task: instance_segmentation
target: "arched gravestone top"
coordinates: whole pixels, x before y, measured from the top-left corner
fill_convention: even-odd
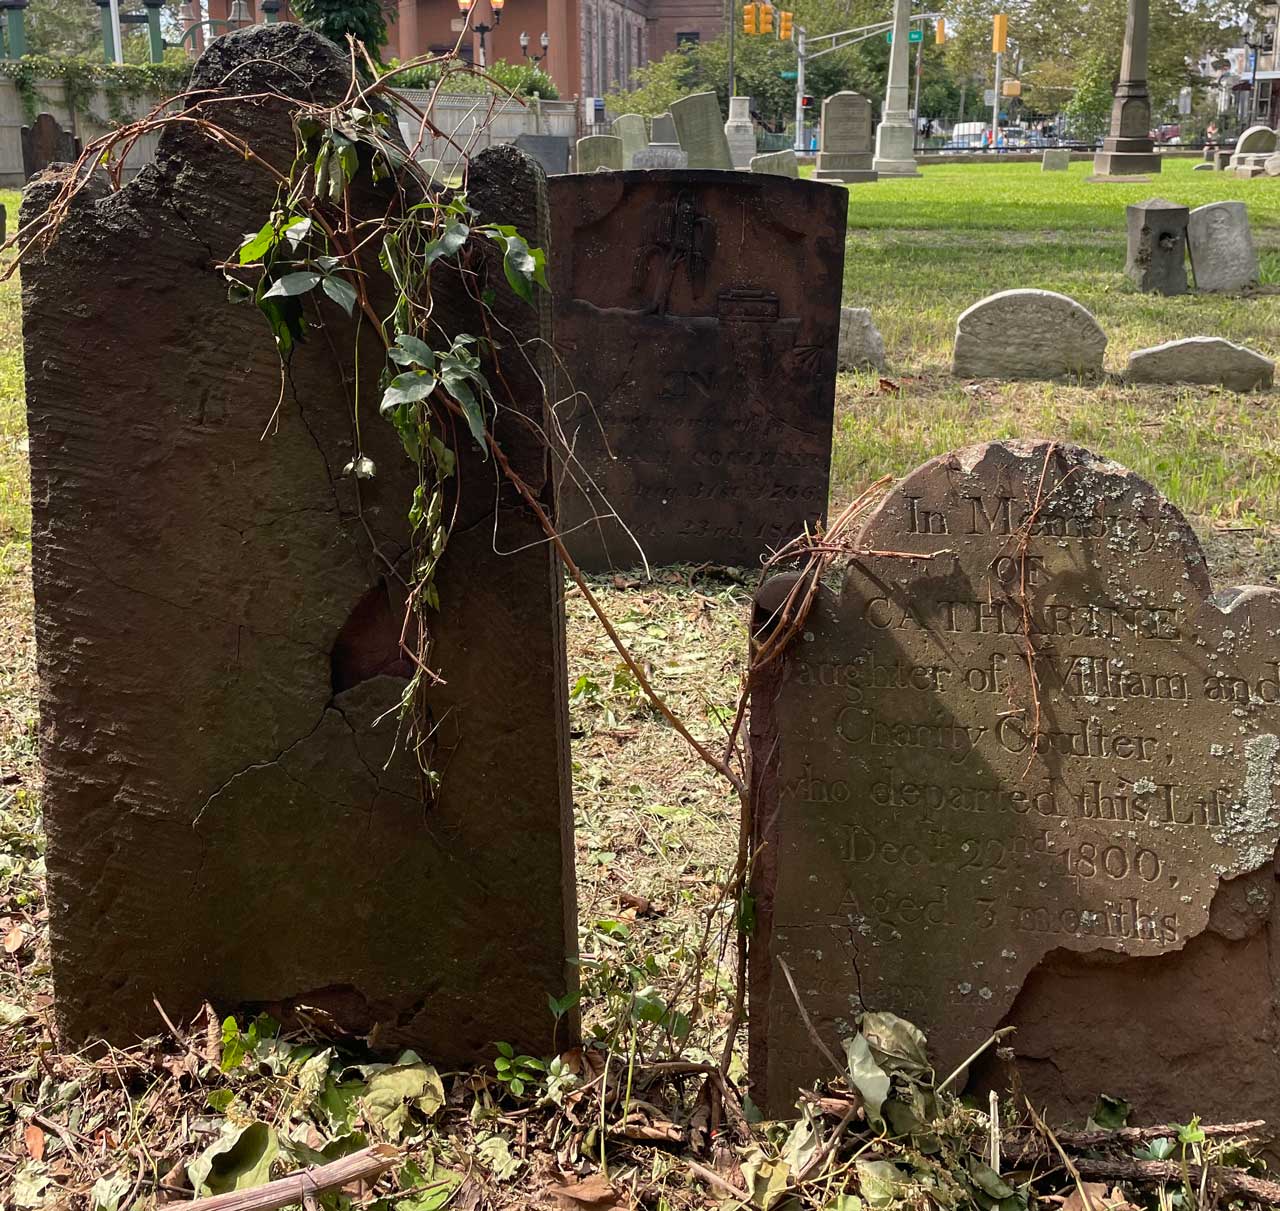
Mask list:
[[[1034,288],[1000,291],[970,306],[957,320],[952,373],[961,378],[1045,379],[1101,376],[1107,337],[1089,311],[1074,300],[1059,293]]]
[[[1235,148],[1235,154],[1265,154],[1276,150],[1278,135],[1276,130],[1268,126],[1262,125],[1254,125],[1244,131],[1237,141]]]
[[[556,1045],[545,998],[571,983],[575,925],[560,569],[533,518],[510,488],[495,494],[491,460],[466,439],[457,444],[458,477],[457,520],[441,561],[431,638],[448,683],[430,688],[424,706],[437,723],[439,793],[424,798],[418,762],[396,742],[397,709],[410,670],[399,645],[404,591],[386,566],[410,549],[406,506],[419,479],[391,425],[367,417],[361,447],[378,473],[360,484],[341,470],[353,458],[350,386],[357,381],[353,329],[341,309],[317,299],[332,345],[315,331],[294,352],[282,401],[279,359],[261,313],[229,302],[218,265],[276,204],[277,181],[259,165],[204,138],[191,123],[166,126],[155,159],[117,193],[93,188],[76,197],[55,240],[23,263],[24,340],[33,494],[33,555],[55,1004],[60,1029],[72,1038],[103,1037],[124,1044],[156,1029],[155,997],[176,1021],[190,1020],[204,1004],[318,1007],[344,1031],[418,1049],[445,1063],[475,1061],[515,1034],[533,1055]],[[293,22],[243,29],[212,42],[194,68],[192,91],[223,88],[217,121],[286,173],[295,155],[291,102],[270,93],[336,105],[351,84],[347,53]],[[498,430],[508,457],[534,493],[551,498],[541,378],[550,379],[549,310],[535,311],[505,287],[499,252],[486,244],[465,277],[441,260],[431,281],[444,335],[499,324],[511,355],[484,367],[512,421]],[[498,147],[471,161],[467,199],[486,220],[512,224],[534,245],[546,247],[548,212],[542,172],[515,147]],[[397,194],[362,172],[350,191],[353,220],[383,216]],[[366,323],[358,358],[361,401],[376,400],[385,352]],[[47,173],[26,191],[24,221],[45,209],[63,180]],[[373,304],[383,316],[394,306],[384,276],[368,274]],[[490,314],[470,301],[487,282],[496,285]],[[334,929],[335,895],[349,908]],[[519,923],[515,943],[495,922]]]
[[[1137,475],[1078,448],[1040,441],[985,444],[933,459],[895,486],[859,533],[841,579],[823,585],[800,638],[753,695],[751,721],[756,786],[758,931],[752,947],[752,1074],[770,1114],[791,1107],[797,1087],[823,1074],[823,1060],[806,1036],[778,961],[788,964],[809,1014],[835,1051],[863,1009],[893,1011],[924,1029],[939,1073],[952,1070],[1004,1020],[1028,978],[1051,952],[1106,952],[1134,959],[1179,952],[1206,929],[1219,887],[1272,863],[1280,833],[1276,795],[1280,734],[1280,590],[1247,588],[1214,597],[1201,548],[1181,514]],[[1125,1009],[1109,1005],[1107,1018],[1074,1022],[1079,1048],[1119,1054],[1129,1045],[1123,1028],[1097,1039]],[[1212,1047],[1183,1005],[1184,1037],[1169,1046]],[[1070,1025],[1059,1032],[1062,1063],[1076,1060]],[[758,597],[758,626],[786,582]],[[1080,1074],[1088,1089],[1110,1088],[1107,1071]],[[1153,1083],[1181,1079],[1168,1071],[1149,1074]]]
[[[574,173],[591,173],[602,169],[611,170],[619,170],[623,169],[624,147],[623,139],[615,135],[591,135],[578,138],[575,149]]]

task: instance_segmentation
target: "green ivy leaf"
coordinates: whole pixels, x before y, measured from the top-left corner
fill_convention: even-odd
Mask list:
[[[447,224],[444,233],[438,238],[428,243],[423,254],[426,263],[429,267],[435,260],[456,254],[465,243],[470,234],[470,227],[455,218]]]
[[[426,371],[409,371],[395,377],[384,392],[380,406],[380,413],[385,416],[400,405],[419,401],[425,399],[435,390],[438,381],[434,375]]]
[[[244,265],[259,260],[274,247],[278,239],[274,223],[269,221],[256,233],[251,233],[245,236],[240,246],[238,256],[240,265]]]
[[[264,294],[263,298],[293,297],[306,293],[315,287],[322,279],[321,274],[309,271],[300,271],[286,274],[274,281]]]
[[[399,365],[416,365],[428,370],[434,369],[435,354],[428,344],[419,338],[402,332],[397,336],[395,344],[389,351],[389,357]]]
[[[321,285],[324,292],[329,298],[343,308],[348,316],[352,316],[357,299],[357,292],[348,282],[338,276],[326,276],[321,281]]]
[[[265,1123],[256,1122],[237,1128],[229,1125],[220,1138],[186,1167],[196,1197],[223,1194],[264,1184],[269,1180],[271,1164],[278,1152],[278,1141],[275,1131]]]

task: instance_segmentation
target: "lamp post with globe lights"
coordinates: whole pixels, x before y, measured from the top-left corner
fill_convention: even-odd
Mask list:
[[[529,51],[530,39],[528,33],[522,31],[519,37],[519,42],[523,56],[528,59],[536,66],[545,59],[549,44],[549,38],[547,32],[543,31],[539,39],[539,43],[542,53],[538,55],[531,55]]]

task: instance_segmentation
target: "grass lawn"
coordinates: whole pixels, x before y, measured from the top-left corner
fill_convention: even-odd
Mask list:
[[[1241,181],[1175,161],[1158,181],[1139,186],[1087,184],[1085,163],[1064,174],[1043,174],[1035,163],[927,167],[922,178],[850,187],[844,302],[869,307],[886,340],[890,373],[840,376],[832,492],[837,504],[883,473],[902,474],[933,454],[984,439],[1031,434],[1078,441],[1139,470],[1188,513],[1206,542],[1220,584],[1245,579],[1280,582],[1280,392],[1243,396],[1213,389],[1129,387],[1114,379],[1098,385],[957,383],[946,372],[955,319],[968,305],[999,289],[1036,286],[1068,293],[1093,311],[1110,337],[1108,368],[1118,372],[1132,349],[1190,335],[1221,335],[1280,357],[1280,180]],[[568,600],[573,767],[582,955],[618,970],[630,966],[661,990],[699,988],[691,1006],[705,1057],[715,1050],[727,1017],[727,964],[710,971],[691,971],[700,937],[727,938],[731,915],[712,906],[734,856],[737,804],[641,699],[579,595]],[[48,990],[47,931],[42,906],[27,480],[18,287],[15,279],[0,284],[0,935],[19,938],[15,952],[0,955],[0,1002],[32,1004]],[[679,714],[715,746],[742,672],[747,589],[733,578],[662,569],[652,585],[603,577],[598,586],[606,607]],[[1138,294],[1123,276],[1125,203],[1156,195],[1195,205],[1222,198],[1247,200],[1263,262],[1263,286],[1247,295],[1163,298]],[[113,1103],[121,1147],[149,1142],[124,1103]],[[193,1140],[174,1127],[174,1147],[190,1156]],[[0,191],[13,226],[19,196]],[[13,1048],[10,1067],[32,1058]]]
[[[1197,521],[1224,577],[1270,579],[1280,574],[1269,528],[1280,519],[1280,423],[1273,393],[1243,396],[1210,388],[1127,387],[1116,379],[1131,351],[1181,337],[1211,334],[1244,343],[1272,357],[1280,356],[1280,178],[1246,182],[1221,173],[1193,172],[1194,160],[1174,160],[1149,184],[1090,184],[1091,164],[1073,163],[1069,173],[1043,173],[1037,163],[926,166],[922,177],[851,186],[844,291],[846,305],[868,307],[886,342],[890,381],[866,374],[840,378],[832,492],[843,501],[875,474],[905,472],[933,454],[974,441],[1011,436],[1053,436],[1088,445],[1144,474]],[[960,383],[947,374],[956,318],[968,306],[991,293],[1010,288],[1042,288],[1068,294],[1091,310],[1109,337],[1106,384]],[[1215,200],[1246,200],[1262,265],[1262,286],[1242,296],[1194,294],[1171,298],[1139,293],[1124,276],[1126,204],[1158,195],[1193,207]]]

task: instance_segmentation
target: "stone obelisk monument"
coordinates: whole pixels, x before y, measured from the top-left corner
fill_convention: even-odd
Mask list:
[[[1109,136],[1103,141],[1103,149],[1095,156],[1094,171],[1097,176],[1129,176],[1161,172],[1161,161],[1150,136],[1150,105],[1147,87],[1149,22],[1149,0],[1129,0],[1120,77],[1116,87]]]
[[[894,0],[893,37],[890,55],[885,104],[881,122],[876,134],[876,149],[871,168],[883,176],[918,176],[919,172],[914,157],[915,128],[909,109],[910,80],[909,61],[909,44],[911,0]]]

